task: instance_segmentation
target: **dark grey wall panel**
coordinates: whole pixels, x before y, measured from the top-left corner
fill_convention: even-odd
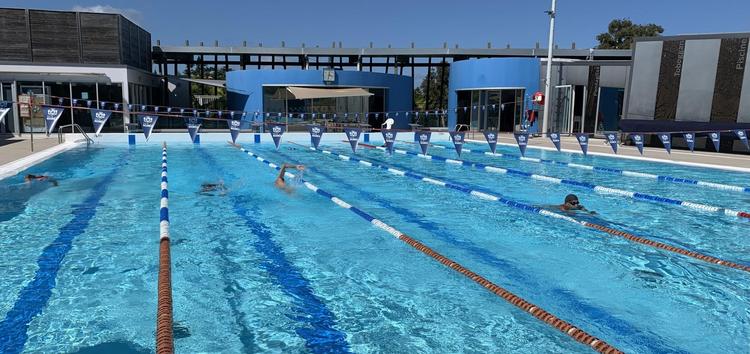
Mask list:
[[[738,110],[738,117],[737,122],[746,123],[750,123],[750,70],[745,67],[740,100]],[[745,60],[742,64],[746,67],[750,58],[750,44],[746,50]]]
[[[663,42],[659,41],[657,42],[636,42],[632,72],[632,79],[628,91],[628,105],[626,110],[625,119],[637,119],[650,120],[654,118],[654,109],[656,104],[657,86],[658,81],[662,48]]]
[[[706,122],[710,121],[714,84],[716,79],[719,51],[721,44],[721,39],[701,39],[699,40],[689,40],[685,41],[684,57],[682,69],[682,77],[680,81],[678,102],[676,110],[676,121],[691,121]]]
[[[595,125],[598,114],[597,109],[599,101],[600,76],[601,72],[601,67],[597,65],[593,65],[588,67],[588,82],[586,86],[586,106],[584,128],[584,132],[594,133],[596,129]]]
[[[84,13],[80,13],[80,25],[83,63],[110,64],[118,64],[120,61],[118,23],[118,15],[112,14]]]
[[[29,10],[29,16],[31,28],[32,52],[34,62],[51,63],[80,63],[80,52],[77,14],[74,12],[57,12],[51,11]]]
[[[673,40],[663,42],[658,80],[654,113],[654,120],[674,120],[677,115],[677,103],[679,95],[680,83],[682,75],[682,68],[685,50],[685,40]]]
[[[721,40],[716,77],[714,85],[711,113],[711,122],[734,122],[737,120],[744,75],[747,57],[748,44],[750,38],[726,38]]]
[[[29,44],[29,32],[28,32],[26,11],[23,9],[0,9],[0,42],[3,48],[0,48],[0,60],[11,61],[32,61]]]

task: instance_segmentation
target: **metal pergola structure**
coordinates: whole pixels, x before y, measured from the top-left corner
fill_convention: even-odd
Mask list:
[[[492,48],[488,42],[488,48],[473,49],[449,48],[446,43],[442,48],[393,48],[373,48],[371,43],[370,48],[342,48],[340,42],[337,48],[335,42],[331,48],[286,47],[282,41],[282,47],[248,47],[246,41],[240,46],[219,46],[217,41],[213,46],[191,45],[187,42],[182,46],[162,46],[158,40],[157,45],[153,47],[152,57],[158,73],[164,76],[170,75],[181,76],[180,66],[189,70],[196,69],[200,79],[206,79],[206,68],[212,68],[216,73],[221,67],[226,71],[238,69],[316,69],[327,68],[388,73],[411,76],[414,81],[415,68],[426,68],[428,85],[425,100],[426,110],[446,108],[433,105],[443,101],[444,97],[438,97],[436,101],[430,96],[431,68],[447,68],[452,62],[474,58],[528,57],[535,58],[547,57],[547,48]],[[555,58],[587,60],[631,60],[632,50],[555,48],[553,54]],[[441,75],[438,82],[441,87],[446,83],[445,70],[440,70]],[[201,93],[205,93],[205,88],[201,88]]]

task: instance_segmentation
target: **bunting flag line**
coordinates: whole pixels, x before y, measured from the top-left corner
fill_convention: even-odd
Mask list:
[[[612,132],[605,134],[608,143],[609,143],[615,154],[617,154],[618,148],[618,141],[617,134]]]
[[[12,102],[8,101],[0,101],[0,123],[4,123],[4,119],[7,114],[11,109]]]
[[[497,143],[498,132],[496,131],[484,131],[483,133],[492,153],[495,154]]]
[[[112,111],[95,109],[90,110],[94,128],[95,136],[99,136],[103,127],[112,114]]]
[[[268,124],[269,128],[269,131],[275,145],[276,149],[278,149],[280,145],[280,140],[285,130],[285,125],[278,123],[270,123]]]
[[[396,130],[390,129],[383,129],[382,132],[383,140],[384,138],[386,148],[389,153],[389,154],[393,154],[394,147],[394,143],[396,138],[397,133]]]
[[[142,128],[146,141],[148,141],[159,116],[153,115],[138,114],[139,123],[141,124]]]
[[[461,156],[462,149],[463,143],[464,145],[465,132],[450,131],[449,133],[454,145],[456,151],[459,156]]]
[[[584,133],[576,133],[576,138],[585,157],[586,155],[587,157],[587,153],[589,137],[588,134]]]
[[[418,131],[418,132],[414,134],[417,136],[420,147],[423,154],[424,155],[426,155],[430,142],[431,135],[431,131]]]
[[[63,108],[59,108],[46,106],[43,105],[42,108],[45,121],[46,129],[48,137],[51,134],[54,127],[61,116],[64,110]]]
[[[525,156],[525,152],[527,147],[528,141],[528,133],[514,133],[514,136],[522,156]]]
[[[709,137],[713,143],[716,152],[719,152],[720,146],[720,133],[718,132],[710,132],[709,135]]]
[[[738,130],[734,130],[735,135],[739,138],[744,145],[746,149],[746,150],[750,150],[750,145],[748,141],[747,135],[745,130],[740,129]],[[2,114],[0,112],[0,121],[2,120],[1,117]]]
[[[239,120],[228,120],[228,125],[230,132],[231,138],[233,143],[236,143],[237,138],[240,133],[241,127],[241,121]]]
[[[662,133],[658,134],[659,139],[662,143],[668,154],[671,154],[671,134],[667,133]]]
[[[358,141],[361,133],[361,129],[359,128],[344,128],[345,135],[351,146],[352,152],[355,153],[358,145]]]
[[[201,126],[202,121],[201,118],[195,117],[187,117],[186,120],[187,129],[191,140],[191,142],[195,143],[196,139],[196,137]]]
[[[561,149],[561,145],[560,134],[556,132],[551,132],[553,133],[549,133],[549,137],[552,142],[556,148],[559,153]]]
[[[643,155],[644,138],[644,134],[631,134],[631,138],[633,142],[639,151],[640,154]]]
[[[684,133],[683,136],[688,147],[691,152],[695,151],[694,150],[695,142],[695,133]]]
[[[322,126],[318,125],[308,125],[308,130],[310,134],[311,139],[311,143],[314,148],[317,149],[320,143],[324,129]]]

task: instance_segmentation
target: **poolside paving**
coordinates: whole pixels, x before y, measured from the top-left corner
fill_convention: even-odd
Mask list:
[[[34,151],[31,148],[31,139],[27,136],[22,137],[6,136],[0,136],[0,166],[28,156],[34,153],[39,152],[58,145],[58,140],[57,136],[46,137],[44,134],[35,134],[33,143]]]

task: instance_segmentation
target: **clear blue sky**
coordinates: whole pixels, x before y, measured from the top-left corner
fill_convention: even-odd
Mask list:
[[[184,0],[180,1],[150,0],[71,1],[65,0],[22,1],[6,0],[0,6],[69,10],[75,8],[103,8],[119,10],[151,32],[153,40],[160,39],[163,44],[181,45],[187,39],[194,43],[205,41],[207,46],[217,40],[224,44],[241,44],[244,39],[250,44],[261,42],[266,46],[277,46],[284,39],[288,46],[298,46],[303,42],[310,46],[318,45],[328,47],[334,41],[341,41],[345,47],[368,46],[371,40],[377,46],[408,47],[412,41],[419,47],[441,47],[443,42],[462,47],[484,47],[489,40],[496,48],[509,43],[514,47],[532,47],[538,41],[545,47],[548,19],[543,12],[550,7],[550,0],[458,0],[446,1],[442,0],[314,1],[281,0],[261,1]],[[665,27],[665,34],[750,31],[750,0],[558,0],[556,43],[567,48],[574,40],[579,48],[594,46],[596,34],[605,31],[609,21],[614,18],[627,17],[638,23],[656,23]]]

